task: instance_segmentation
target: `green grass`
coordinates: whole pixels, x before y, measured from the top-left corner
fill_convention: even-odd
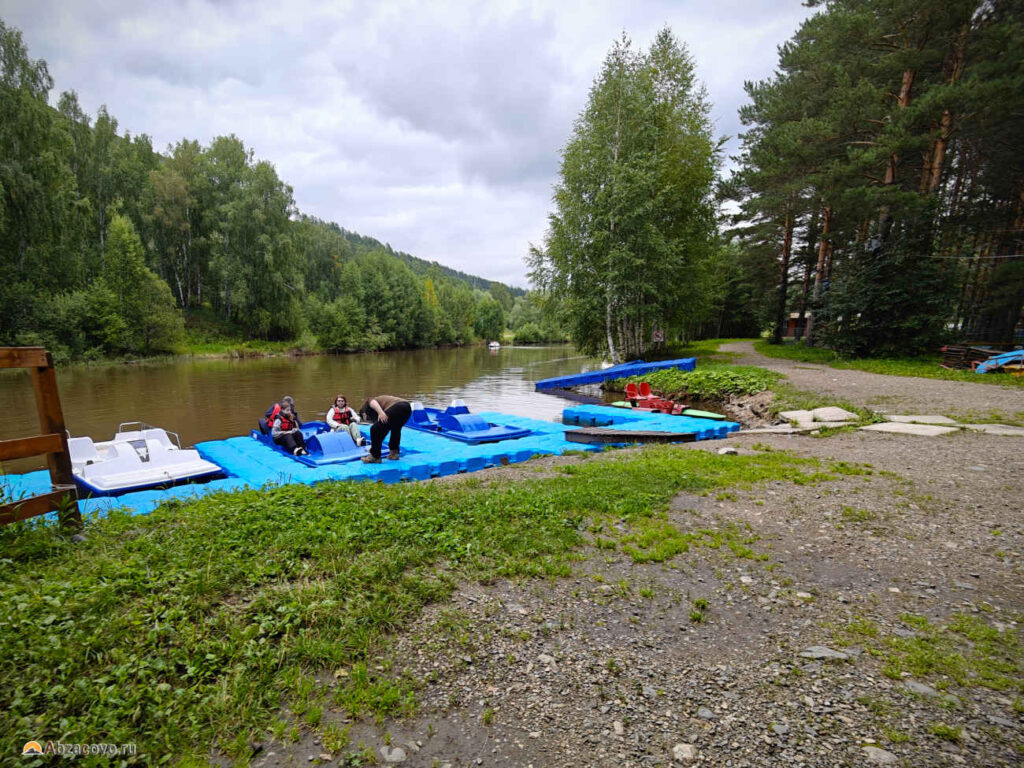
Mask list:
[[[880,358],[846,359],[827,349],[806,346],[801,342],[787,342],[777,346],[764,339],[754,342],[754,349],[765,356],[815,364],[821,364],[840,369],[852,369],[885,375],[917,377],[1000,385],[1008,387],[1024,388],[1024,377],[1017,377],[1002,373],[977,374],[967,370],[950,370],[940,367],[941,355],[927,355],[911,358]]]
[[[739,353],[719,351],[719,347],[724,344],[748,340],[749,339],[707,339],[688,342],[684,345],[670,345],[666,351],[667,359],[690,357],[704,358],[700,365],[716,360],[724,362],[728,362],[742,355]]]
[[[727,557],[759,558],[751,532],[735,527],[681,532],[660,515],[677,492],[709,493],[721,487],[771,480],[816,481],[830,477],[814,462],[780,452],[734,457],[661,445],[637,455],[610,456],[575,465],[565,475],[502,486],[327,484],[213,495],[188,504],[168,503],[146,517],[115,516],[88,524],[88,541],[72,546],[52,528],[17,523],[0,533],[0,710],[0,748],[10,755],[30,738],[136,743],[145,762],[170,754],[203,760],[215,746],[244,762],[251,742],[319,725],[326,706],[354,715],[401,716],[415,712],[415,682],[377,669],[392,633],[408,625],[427,603],[445,600],[460,580],[565,576],[592,520],[628,521],[625,537],[634,559],[660,561],[696,546],[720,548]],[[340,685],[328,689],[316,675],[329,671]],[[284,726],[279,716],[286,705],[297,720]]]
[[[962,730],[958,727],[951,726],[941,723],[933,723],[928,726],[928,731],[932,734],[943,740],[953,742],[958,742],[962,740]]]
[[[868,643],[868,650],[882,660],[884,674],[899,681],[907,673],[917,678],[933,680],[936,687],[942,689],[953,683],[963,687],[981,687],[1024,694],[1024,648],[1013,630],[1001,631],[987,624],[983,618],[969,614],[955,614],[944,624],[936,624],[917,614],[903,614],[900,619],[917,634],[909,637],[888,636],[881,638],[874,624],[856,620],[834,631],[834,638],[838,644]]]

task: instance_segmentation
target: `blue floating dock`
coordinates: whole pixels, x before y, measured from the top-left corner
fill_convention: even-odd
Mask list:
[[[698,440],[720,438],[740,428],[735,423],[587,405],[564,409],[562,424],[495,412],[479,412],[481,419],[529,431],[530,435],[514,440],[474,445],[455,441],[437,434],[403,429],[401,459],[368,465],[359,461],[308,466],[250,436],[203,442],[195,446],[202,457],[221,466],[227,477],[200,484],[190,484],[103,497],[80,496],[79,505],[83,514],[106,514],[116,509],[134,514],[148,513],[170,499],[188,500],[214,493],[297,483],[310,485],[326,481],[341,480],[393,483],[421,480],[527,461],[535,456],[603,450],[603,446],[574,443],[565,439],[565,433],[579,426],[615,425],[622,430],[657,430],[696,434]],[[46,470],[19,475],[0,476],[0,494],[14,500],[50,491],[50,476]],[[56,512],[47,517],[55,520]]]
[[[535,383],[535,390],[556,389],[567,388],[580,385],[599,383],[610,380],[632,376],[642,376],[658,370],[669,369],[676,369],[689,372],[694,370],[696,365],[696,357],[648,363],[642,360],[637,360],[624,363],[601,370],[567,376],[544,379]]]
[[[601,427],[614,425],[616,429],[626,431],[657,431],[696,435],[696,440],[719,439],[740,429],[740,424],[733,422],[716,420],[597,405],[580,405],[563,409],[563,423],[586,427]]]

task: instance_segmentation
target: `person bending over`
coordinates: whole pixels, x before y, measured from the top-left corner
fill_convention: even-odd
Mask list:
[[[371,423],[370,431],[371,443],[370,453],[361,460],[366,463],[379,463],[381,459],[381,451],[384,437],[390,433],[388,460],[396,460],[400,458],[401,429],[411,416],[411,405],[404,399],[389,395],[379,395],[365,401],[359,411],[360,416]]]
[[[329,427],[334,431],[347,431],[357,446],[363,446],[365,442],[358,427],[360,419],[357,413],[348,405],[345,396],[339,394],[327,413],[326,420]]]
[[[288,452],[295,456],[308,455],[299,422],[292,406],[284,403],[273,421],[271,434],[274,442]]]

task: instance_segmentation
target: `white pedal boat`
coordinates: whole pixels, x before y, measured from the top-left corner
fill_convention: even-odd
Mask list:
[[[105,442],[94,442],[90,437],[76,437],[67,439],[74,477],[79,485],[94,494],[105,495],[157,486],[162,486],[209,477],[223,472],[221,467],[200,457],[198,451],[191,449],[181,449],[179,435],[139,422],[128,422],[120,425],[113,439]]]

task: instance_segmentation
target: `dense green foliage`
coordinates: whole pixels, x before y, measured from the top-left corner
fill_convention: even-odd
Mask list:
[[[561,158],[560,179],[554,191],[555,212],[551,214],[543,248],[531,249],[531,276],[566,322],[575,345],[585,352],[607,351],[615,362],[647,352],[656,330],[673,338],[714,315],[709,297],[717,251],[712,191],[718,160],[706,94],[696,80],[693,60],[668,29],[663,29],[647,52],[635,52],[626,38],[616,43],[608,54]]]
[[[688,395],[696,399],[725,400],[732,396],[754,394],[771,389],[782,375],[758,367],[732,365],[710,362],[701,364],[699,368],[691,372],[669,369],[659,370],[643,376],[612,381],[607,385],[609,389],[621,391],[627,382],[637,383],[647,381],[654,390],[662,393],[667,397],[683,396]]]
[[[726,190],[742,204],[735,233],[746,275],[757,275],[750,299],[764,328],[774,324],[777,342],[792,311],[797,313],[808,337],[847,356],[895,356],[933,350],[949,334],[1003,343],[1013,340],[1024,303],[1024,158],[1019,131],[1024,109],[1024,7],[1019,0],[813,0],[818,10],[780,50],[778,70],[771,79],[745,84],[751,102],[740,111],[744,124],[742,167]]]
[[[0,273],[0,344],[43,344],[61,359],[164,353],[183,349],[183,320],[202,323],[206,340],[219,343],[252,339],[341,351],[457,344],[500,336],[516,303],[527,301],[523,291],[469,276],[397,251],[374,240],[298,213],[290,189],[269,162],[258,160],[237,136],[219,136],[207,146],[185,139],[159,154],[146,136],[119,135],[117,121],[102,108],[94,121],[82,111],[74,93],[61,94],[56,111],[47,104],[53,84],[44,61],[31,59],[19,32],[0,23]]]
[[[416,616],[424,604],[447,597],[458,578],[566,575],[572,549],[584,542],[586,528],[605,524],[611,537],[622,519],[637,526],[623,532],[622,544],[636,561],[662,560],[694,547],[718,547],[748,558],[753,537],[737,528],[679,530],[656,514],[680,491],[698,492],[768,480],[810,482],[829,478],[813,462],[778,453],[733,457],[662,446],[635,456],[605,456],[567,467],[564,477],[502,485],[458,484],[384,485],[340,483],[214,495],[189,504],[174,503],[141,517],[118,516],[88,524],[88,541],[71,546],[51,527],[19,524],[0,530],[0,621],[8,630],[0,634],[1,749],[15,755],[29,733],[70,742],[137,742],[141,760],[154,763],[169,755],[205,759],[214,745],[245,758],[285,703],[297,717],[314,705],[346,708],[353,713],[407,713],[413,705],[407,689],[372,671],[389,634]],[[318,671],[345,669],[338,689],[317,683]]]
[[[550,312],[544,312],[541,297],[536,293],[530,293],[525,297],[516,299],[509,316],[509,328],[513,331],[515,343],[535,344],[549,342],[563,342],[569,340],[568,334],[561,327]]]

